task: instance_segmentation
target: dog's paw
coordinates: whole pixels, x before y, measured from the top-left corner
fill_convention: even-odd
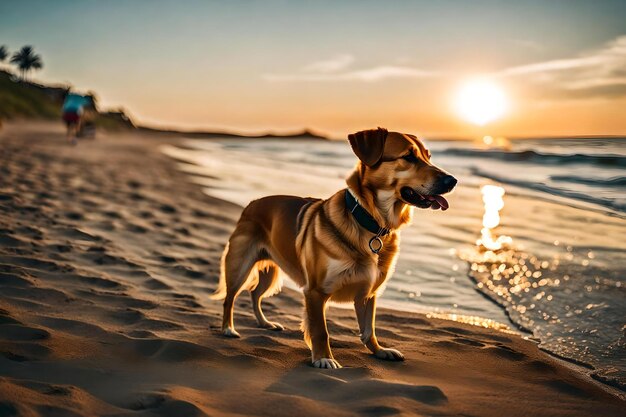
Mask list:
[[[395,349],[389,348],[380,348],[375,354],[376,357],[380,359],[392,361],[404,361],[404,355],[399,351]]]
[[[240,338],[241,336],[235,329],[231,328],[227,328],[223,330],[223,335],[227,337],[236,338]]]
[[[336,361],[337,360],[327,358],[323,358],[315,361],[313,361],[312,366],[316,368],[327,369],[338,369],[343,367]]]
[[[284,326],[279,323],[275,322],[271,322],[269,321],[265,323],[260,325],[260,327],[261,327],[268,330],[276,331],[280,331],[284,330]]]

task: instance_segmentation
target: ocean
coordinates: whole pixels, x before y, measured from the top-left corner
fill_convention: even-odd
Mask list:
[[[380,304],[395,309],[415,311],[479,325],[515,331],[539,343],[540,348],[591,369],[594,378],[626,391],[626,138],[525,139],[508,141],[501,138],[486,138],[479,143],[468,141],[425,141],[433,155],[433,162],[456,176],[460,183],[449,199],[451,208],[446,212],[416,209],[413,225],[403,230],[401,250],[395,274],[389,282]],[[187,140],[182,147],[166,146],[163,151],[179,161],[179,168],[189,175],[190,180],[203,186],[206,193],[244,206],[253,199],[272,194],[288,194],[326,198],[345,186],[344,179],[357,162],[347,142],[280,138],[276,139],[244,139]]]

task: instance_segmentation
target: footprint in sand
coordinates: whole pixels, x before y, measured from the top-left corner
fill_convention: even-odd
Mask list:
[[[129,232],[135,233],[144,234],[148,232],[148,230],[146,227],[136,224],[132,223],[128,222],[126,228]]]
[[[122,290],[128,288],[128,287],[118,282],[111,279],[102,278],[98,277],[82,276],[77,276],[76,279],[81,282],[82,282],[88,287],[95,287],[109,289],[117,289]]]
[[[0,324],[0,340],[17,341],[29,341],[49,339],[50,333],[43,329],[31,327],[20,324]]]
[[[84,219],[84,215],[82,213],[76,212],[67,212],[66,214],[65,212],[65,217],[71,220],[75,220],[77,221],[82,220]]]
[[[479,341],[472,339],[468,338],[464,338],[458,337],[460,338],[456,338],[452,339],[454,342],[476,347],[483,347],[486,345],[485,344]]]
[[[162,204],[159,208],[160,211],[164,213],[171,214],[177,213],[177,209],[173,206],[168,204]]]
[[[520,361],[525,359],[528,357],[525,354],[514,350],[506,346],[500,345],[496,345],[492,346],[488,346],[482,349],[489,351],[502,358],[508,359],[514,361]]]
[[[159,280],[154,278],[149,278],[151,279],[146,280],[142,285],[147,288],[153,290],[161,291],[164,290],[171,290],[172,288],[171,286]]]
[[[349,408],[354,407],[350,404],[357,404],[364,398],[393,397],[403,397],[414,401],[431,405],[439,405],[447,403],[448,399],[444,393],[436,386],[422,385],[386,381],[369,377],[364,377],[349,375],[350,368],[346,368],[349,372],[343,373],[339,370],[331,375],[321,372],[299,369],[290,372],[278,382],[268,388],[269,391],[292,395],[297,395],[320,401],[329,402]]]
[[[154,216],[154,214],[152,212],[148,211],[139,211],[138,214],[138,216],[144,219],[153,218]]]

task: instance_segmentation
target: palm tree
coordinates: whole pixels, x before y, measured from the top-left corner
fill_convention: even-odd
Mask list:
[[[23,46],[18,52],[14,53],[11,58],[10,62],[17,65],[20,71],[22,80],[26,80],[26,75],[30,70],[35,69],[41,69],[43,65],[40,55],[34,53],[32,46]]]
[[[1,45],[0,48],[0,62],[4,62],[4,61],[8,56],[9,54],[6,45]]]

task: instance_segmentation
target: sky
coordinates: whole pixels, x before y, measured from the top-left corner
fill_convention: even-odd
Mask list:
[[[31,44],[44,60],[44,69],[31,75],[40,82],[69,83],[79,90],[95,90],[103,107],[123,107],[138,123],[189,129],[228,129],[246,132],[285,131],[307,127],[337,137],[376,126],[433,137],[601,135],[626,135],[626,1],[531,1],[442,0],[436,1],[236,1],[64,1],[0,0],[0,43],[12,51]],[[474,79],[487,80],[500,89],[506,98],[506,110],[502,116],[480,127],[459,116],[454,104],[459,90]]]

